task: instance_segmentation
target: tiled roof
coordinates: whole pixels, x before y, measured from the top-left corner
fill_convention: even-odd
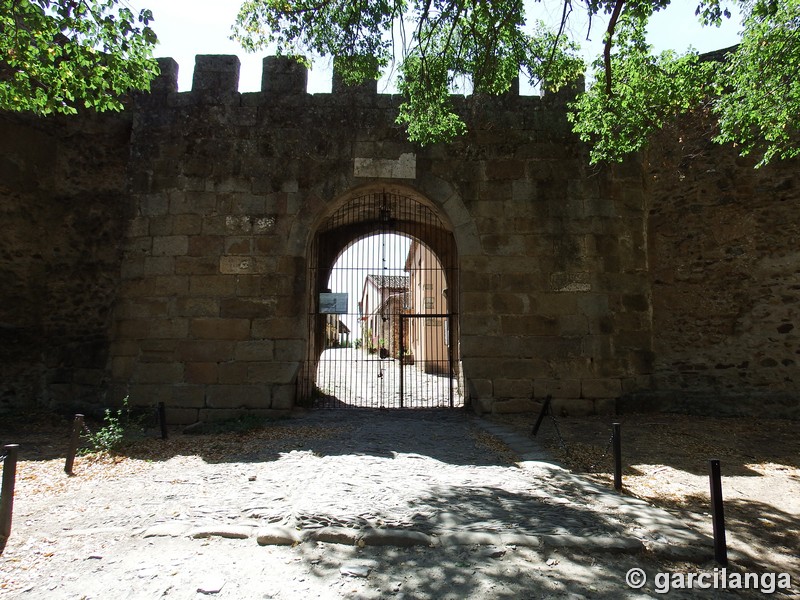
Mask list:
[[[367,280],[371,280],[374,285],[379,288],[384,288],[392,290],[407,290],[409,285],[409,276],[378,275],[376,274],[370,274],[367,276]]]

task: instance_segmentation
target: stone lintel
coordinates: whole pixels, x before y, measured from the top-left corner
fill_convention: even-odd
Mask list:
[[[355,157],[354,162],[354,176],[368,178],[401,179],[416,179],[416,154],[412,153],[402,153],[398,159],[372,158]]]

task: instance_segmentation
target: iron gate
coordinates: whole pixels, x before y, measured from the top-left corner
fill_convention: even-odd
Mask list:
[[[459,373],[457,296],[454,292],[458,282],[454,239],[429,206],[406,196],[382,193],[356,197],[327,219],[319,229],[313,244],[309,269],[310,292],[308,357],[299,384],[299,403],[322,408],[366,408],[461,407],[463,403]]]

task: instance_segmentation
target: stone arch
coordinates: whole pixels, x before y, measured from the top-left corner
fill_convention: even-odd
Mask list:
[[[318,228],[321,223],[343,205],[354,198],[371,193],[380,192],[407,196],[431,207],[437,214],[451,229],[461,256],[480,253],[480,239],[474,222],[459,193],[450,183],[431,174],[419,175],[412,183],[399,183],[393,180],[364,182],[356,178],[344,179],[338,182],[331,182],[317,186],[306,194],[298,214],[290,229],[288,251],[293,256],[306,256]],[[324,195],[335,199],[331,201],[324,201]]]
[[[448,310],[456,316],[449,335],[457,345],[460,338],[458,319],[460,303],[459,258],[459,236],[470,246],[478,238],[473,225],[460,199],[446,183],[439,182],[437,195],[445,201],[434,201],[415,187],[394,182],[373,182],[355,186],[338,195],[334,201],[320,206],[312,197],[311,203],[316,205],[317,211],[307,211],[305,222],[296,224],[297,230],[292,232],[295,239],[306,239],[304,254],[307,262],[306,297],[309,309],[306,363],[299,376],[298,387],[298,399],[303,399],[303,391],[312,389],[318,361],[321,353],[322,326],[315,317],[315,305],[320,291],[325,289],[333,266],[345,250],[358,241],[382,231],[378,213],[380,200],[389,202],[398,213],[392,216],[385,232],[398,234],[414,240],[431,251],[445,273],[448,303]],[[458,216],[461,226],[454,225],[451,214]],[[306,235],[302,235],[300,227],[308,229]]]

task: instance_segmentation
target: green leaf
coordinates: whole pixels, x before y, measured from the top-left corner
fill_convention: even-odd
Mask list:
[[[25,0],[0,0],[0,110],[30,111],[40,114],[60,113],[73,114],[81,107],[103,110],[118,110],[122,108],[121,96],[131,89],[149,89],[150,82],[158,73],[157,63],[152,59],[152,51],[157,40],[151,29],[134,26],[134,16],[131,10],[116,0],[88,0],[78,3],[71,0],[40,0],[36,3]],[[139,20],[146,23],[153,18],[149,11],[141,11]]]
[[[742,42],[720,71],[717,86],[719,95],[714,104],[714,111],[719,117],[719,132],[715,141],[737,145],[742,155],[754,153],[760,156],[757,166],[761,166],[775,159],[787,159],[800,154],[800,82],[796,76],[800,67],[800,0],[760,0],[752,3],[752,9],[746,16]]]
[[[652,134],[677,116],[694,108],[705,98],[711,88],[713,64],[700,61],[695,53],[683,55],[667,52],[655,57],[645,39],[646,17],[625,14],[617,25],[615,51],[611,59],[611,89],[607,87],[606,66],[602,60],[596,61],[594,82],[588,91],[570,105],[571,112],[568,116],[581,140],[591,143],[590,160],[593,164],[602,161],[621,161],[628,155],[644,147]]]

